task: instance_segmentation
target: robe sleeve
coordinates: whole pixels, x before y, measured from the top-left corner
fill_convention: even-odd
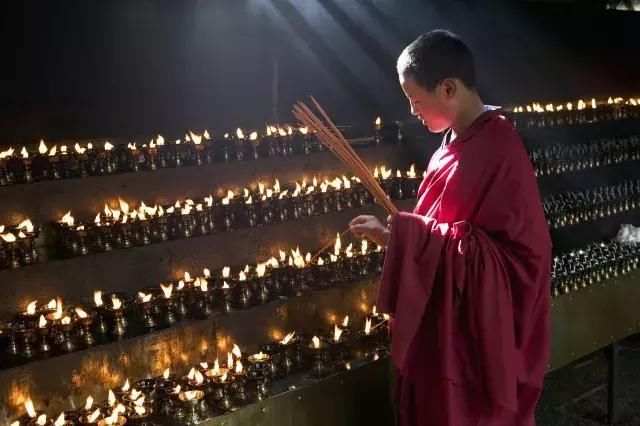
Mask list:
[[[482,390],[489,405],[505,407],[513,411],[517,410],[517,381],[520,365],[520,357],[515,344],[513,312],[509,278],[505,262],[511,262],[486,233],[464,221],[451,224],[437,223],[434,219],[410,213],[401,212],[394,219],[379,291],[378,304],[381,311],[394,316],[391,358],[402,373],[407,374],[409,353],[426,309],[436,309],[438,313],[438,350],[442,351],[440,373],[451,380],[460,376],[460,365],[455,364],[452,331],[455,312],[454,301],[461,300],[472,341],[471,346],[475,355],[479,382],[472,385]],[[434,286],[444,286],[437,292],[439,300],[432,300]]]

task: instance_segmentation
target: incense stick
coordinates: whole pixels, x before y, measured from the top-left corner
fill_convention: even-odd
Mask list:
[[[293,114],[301,123],[315,131],[321,143],[328,147],[360,180],[367,190],[373,195],[374,199],[386,209],[392,215],[398,213],[398,209],[392,203],[376,179],[350,145],[322,107],[313,97],[310,98],[324,119],[327,125],[302,102],[298,102],[293,108]]]

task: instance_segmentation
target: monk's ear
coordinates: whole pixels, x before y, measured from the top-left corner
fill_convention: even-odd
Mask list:
[[[446,98],[449,99],[453,97],[456,93],[457,89],[457,85],[455,80],[450,78],[446,78],[441,82],[443,92]]]

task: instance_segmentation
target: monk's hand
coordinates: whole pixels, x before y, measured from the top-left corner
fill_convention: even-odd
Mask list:
[[[361,238],[366,238],[371,240],[382,246],[387,246],[390,230],[385,226],[381,222],[377,217],[370,215],[359,215],[350,222],[349,227],[352,233]]]

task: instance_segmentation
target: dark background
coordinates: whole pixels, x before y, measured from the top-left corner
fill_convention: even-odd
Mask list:
[[[0,69],[0,144],[29,143],[44,137],[48,140],[114,136],[145,137],[158,132],[181,134],[185,129],[208,127],[218,133],[240,127],[262,127],[265,121],[289,121],[291,103],[310,94],[317,96],[339,122],[370,122],[380,113],[387,119],[406,119],[407,108],[395,76],[395,60],[401,49],[421,32],[440,27],[456,31],[472,46],[477,58],[481,93],[487,103],[506,104],[536,100],[564,100],[583,96],[637,93],[640,85],[637,29],[640,24],[640,13],[608,11],[598,1],[505,1],[477,2],[453,0],[272,0],[88,1],[22,1],[3,4],[0,16],[2,62]]]

